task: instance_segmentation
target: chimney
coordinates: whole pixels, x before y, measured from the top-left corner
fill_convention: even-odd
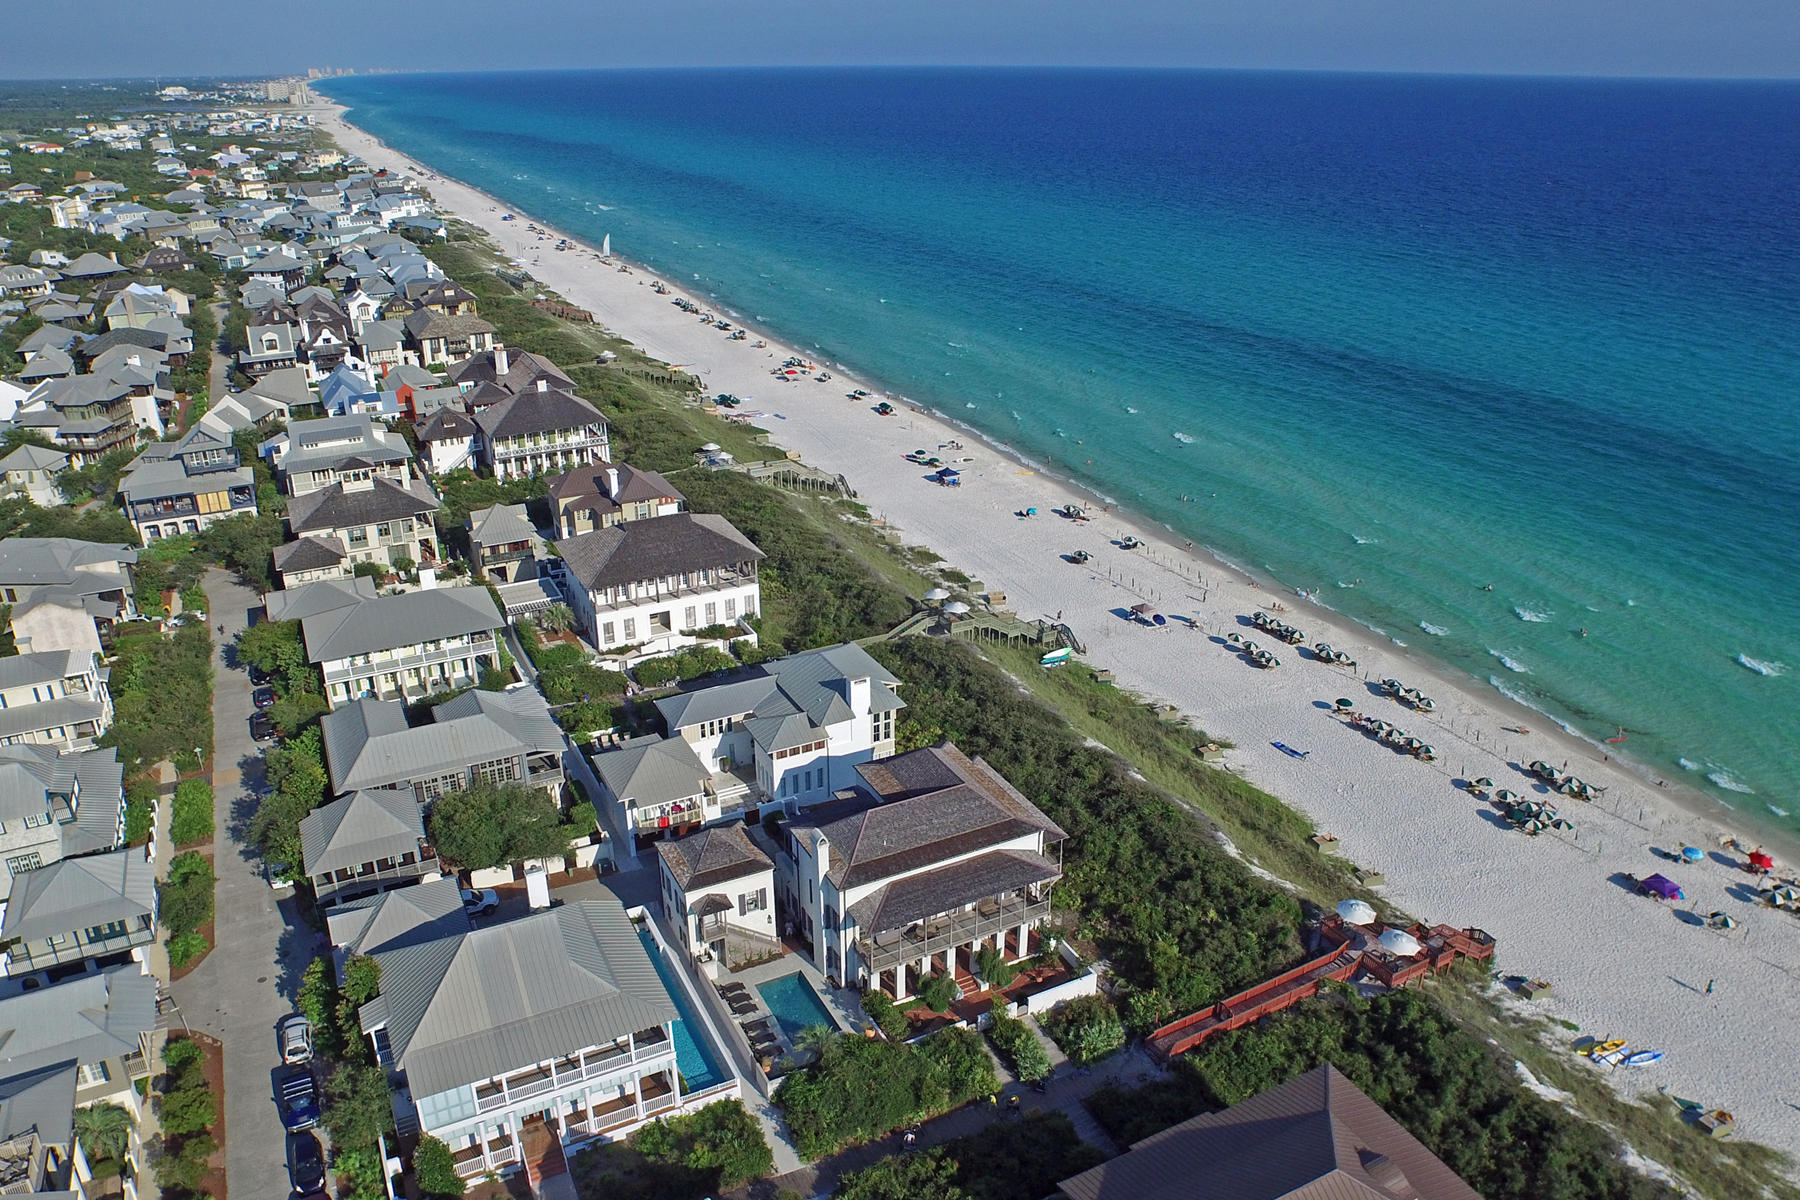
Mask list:
[[[548,391],[548,379],[544,377],[540,377],[536,382],[536,390],[541,393]]]
[[[494,351],[494,366],[496,377],[504,376],[508,370],[507,351],[503,348]]]
[[[616,467],[606,467],[607,489],[609,497],[616,501],[620,492],[619,481],[619,473]]]
[[[109,259],[116,264],[118,263],[118,256],[117,251],[110,251],[108,254]]]

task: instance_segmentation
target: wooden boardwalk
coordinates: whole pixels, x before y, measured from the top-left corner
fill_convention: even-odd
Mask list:
[[[1365,943],[1334,916],[1320,930],[1330,944],[1329,949],[1308,961],[1207,1008],[1160,1027],[1152,1033],[1146,1045],[1154,1055],[1166,1061],[1191,1050],[1215,1034],[1242,1027],[1316,995],[1325,981],[1347,981],[1362,970],[1389,987],[1401,987],[1427,974],[1448,970],[1459,956],[1482,962],[1493,958],[1495,939],[1481,929],[1416,924],[1404,930],[1422,945],[1418,954],[1399,958],[1380,950],[1371,935]]]

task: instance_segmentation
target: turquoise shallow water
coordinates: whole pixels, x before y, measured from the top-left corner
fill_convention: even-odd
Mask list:
[[[1632,756],[1759,819],[1800,829],[1800,600],[1796,593],[1800,364],[1800,85],[1201,73],[890,70],[552,73],[348,78],[326,85],[364,128],[436,168],[675,277],[767,328],[964,420],[1149,515],[1589,734],[1628,733]]]

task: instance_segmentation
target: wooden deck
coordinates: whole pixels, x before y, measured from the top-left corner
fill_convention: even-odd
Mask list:
[[[1329,948],[1310,960],[1223,1001],[1156,1029],[1147,1042],[1148,1048],[1164,1061],[1187,1052],[1221,1031],[1240,1028],[1316,995],[1326,980],[1344,982],[1363,970],[1390,988],[1403,986],[1425,975],[1448,970],[1459,956],[1483,962],[1492,958],[1496,940],[1481,929],[1416,924],[1406,929],[1423,947],[1417,955],[1396,958],[1375,947],[1371,936],[1365,946],[1334,916],[1320,928]]]

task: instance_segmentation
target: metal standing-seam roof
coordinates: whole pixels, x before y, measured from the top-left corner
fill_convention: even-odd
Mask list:
[[[679,1015],[618,899],[604,894],[527,917],[377,954],[383,994],[363,1011],[365,1030],[377,1019],[385,1025],[396,1065],[405,1072],[412,1096],[421,1098],[482,1081],[671,1022]]]
[[[389,787],[357,790],[343,798],[320,806],[301,820],[299,828],[304,865],[308,874],[316,876],[417,850],[426,835],[420,807],[412,791]]]
[[[602,783],[617,798],[641,807],[671,803],[702,795],[710,775],[683,739],[645,738],[621,748],[593,756],[591,761]]]
[[[330,942],[348,954],[371,955],[409,945],[432,941],[467,931],[471,927],[460,893],[459,882],[452,876],[388,890],[331,907],[326,913]]]
[[[559,751],[567,746],[566,735],[551,713],[543,694],[534,689],[522,688],[516,691],[494,692],[479,689],[466,692],[432,708],[432,718],[438,725],[481,717],[500,726],[525,746],[536,752]]]
[[[844,683],[847,679],[870,679],[870,711],[883,713],[905,707],[895,691],[901,681],[857,645],[846,644],[802,652],[760,664],[752,676],[670,696],[655,702],[670,730],[751,713],[757,719],[781,720],[804,713],[808,723],[791,729],[787,724],[751,726],[752,736],[766,749],[785,748],[781,738],[809,739],[795,732],[852,718]],[[764,742],[764,735],[776,738],[778,742]]]
[[[443,774],[479,762],[519,756],[534,749],[503,724],[484,715],[408,728],[402,703],[365,698],[321,717],[322,740],[333,792],[346,792],[356,788],[385,786]]]
[[[1136,1143],[1128,1153],[1060,1183],[1060,1191],[1072,1200],[1478,1200],[1480,1196],[1387,1113],[1327,1063],[1223,1111],[1200,1115]]]
[[[131,1054],[139,1048],[139,1036],[156,1028],[157,979],[128,968],[85,974],[56,985],[27,991],[0,1001],[0,1078],[8,1079],[52,1066],[72,1066]]]
[[[496,630],[505,623],[488,590],[480,587],[453,587],[383,595],[301,618],[302,633],[311,662],[324,662],[452,637]]]
[[[157,911],[154,868],[141,849],[128,848],[109,853],[62,859],[44,867],[15,876],[0,938],[33,940],[152,915]]]

